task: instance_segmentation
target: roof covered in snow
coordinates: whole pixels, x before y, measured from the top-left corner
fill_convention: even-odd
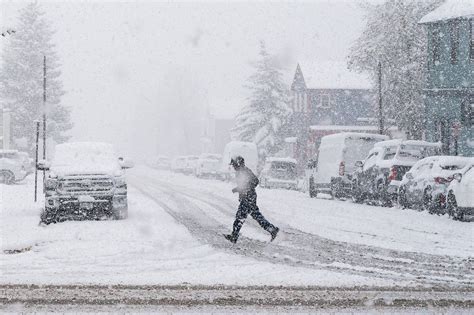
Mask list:
[[[299,62],[301,72],[302,72],[307,89],[368,89],[373,88],[368,76],[354,72],[349,70],[346,62],[324,61],[326,62],[310,61]],[[297,77],[294,73],[293,80]]]
[[[464,17],[465,18],[469,18],[474,17],[474,0],[447,0],[436,9],[424,16],[418,23],[430,23],[458,18]]]

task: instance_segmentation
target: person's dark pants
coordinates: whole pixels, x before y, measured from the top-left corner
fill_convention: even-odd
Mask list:
[[[258,222],[260,226],[268,232],[272,232],[276,227],[266,220],[259,210],[259,209],[256,203],[256,196],[252,198],[247,198],[240,201],[238,210],[236,214],[236,218],[233,224],[233,229],[232,236],[237,240],[240,230],[246,219],[249,214],[254,219]]]

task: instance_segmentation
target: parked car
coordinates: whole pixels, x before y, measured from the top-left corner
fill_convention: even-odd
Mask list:
[[[437,143],[415,140],[407,140],[395,139],[376,143],[364,161],[356,161],[357,168],[353,177],[353,188],[352,193],[354,201],[359,202],[369,199],[380,203],[383,205],[391,205],[393,201],[397,201],[398,188],[403,177],[416,162],[426,157],[439,155],[441,150],[441,143]]]
[[[229,180],[235,176],[235,171],[229,164],[232,158],[238,156],[242,156],[245,161],[245,165],[249,168],[257,175],[258,157],[258,153],[256,144],[251,142],[232,141],[227,143],[224,150],[220,172],[222,179]]]
[[[104,143],[83,142],[60,144],[56,146],[54,156],[51,162],[42,161],[38,162],[38,169],[47,171],[44,183],[45,207],[41,215],[41,221],[46,224],[58,222],[70,219],[100,219],[105,218],[124,219],[128,216],[127,187],[124,170],[133,166],[131,161],[121,158],[116,154],[112,145]]]
[[[0,150],[0,183],[9,185],[22,180],[27,176],[30,170],[30,166],[26,164],[24,159],[20,153],[16,150]]]
[[[171,162],[169,157],[162,155],[160,155],[156,157],[152,163],[152,166],[155,168],[162,170],[170,170],[171,168]]]
[[[355,169],[355,162],[364,158],[375,143],[388,139],[388,136],[374,134],[362,133],[339,133],[322,137],[317,155],[317,159],[313,159],[308,165],[310,169],[308,180],[309,193],[310,197],[315,197],[320,192],[329,194],[334,197],[350,197],[352,186],[352,174]]]
[[[264,166],[260,175],[260,186],[264,188],[281,188],[292,189],[296,190],[298,188],[297,167],[297,160],[290,158],[286,158],[270,157],[266,159]]]
[[[448,187],[447,206],[447,212],[455,219],[462,221],[469,218],[471,219],[474,215],[474,162],[460,172],[454,174],[453,179]]]
[[[219,172],[222,164],[222,156],[219,154],[215,154],[205,153],[200,155],[198,160],[196,164],[195,173],[196,177],[202,177],[206,176],[210,177],[214,177],[216,178],[220,176]]]
[[[446,206],[447,188],[453,178],[454,174],[459,172],[471,164],[474,159],[467,157],[439,156],[431,156],[423,159],[415,163],[411,169],[404,175],[399,187],[398,194],[398,202],[401,207],[415,207],[427,210],[431,213],[444,214]]]
[[[186,156],[186,162],[183,173],[190,175],[190,174],[194,174],[197,163],[199,159],[199,156],[191,155],[190,156]]]
[[[187,166],[186,156],[179,156],[175,158],[174,158],[171,164],[171,168],[173,172],[178,172],[183,173],[185,172],[186,164]]]

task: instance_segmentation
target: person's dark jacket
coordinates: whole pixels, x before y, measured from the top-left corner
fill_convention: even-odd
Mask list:
[[[236,170],[236,178],[237,186],[231,191],[239,193],[239,200],[241,201],[256,202],[256,193],[255,188],[258,186],[259,182],[258,178],[255,175],[248,167],[244,166]]]

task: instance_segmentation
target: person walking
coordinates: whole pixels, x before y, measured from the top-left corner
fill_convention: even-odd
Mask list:
[[[245,162],[243,156],[238,156],[233,158],[232,158],[230,163],[236,171],[236,176],[237,186],[231,190],[234,193],[239,193],[239,205],[235,220],[233,224],[233,230],[231,234],[226,234],[225,238],[233,243],[236,243],[238,239],[240,230],[248,215],[249,215],[258,222],[261,227],[271,234],[271,241],[273,241],[279,232],[279,228],[270,223],[261,213],[257,205],[257,195],[255,189],[259,183],[258,179],[255,175],[249,168],[245,166]]]

